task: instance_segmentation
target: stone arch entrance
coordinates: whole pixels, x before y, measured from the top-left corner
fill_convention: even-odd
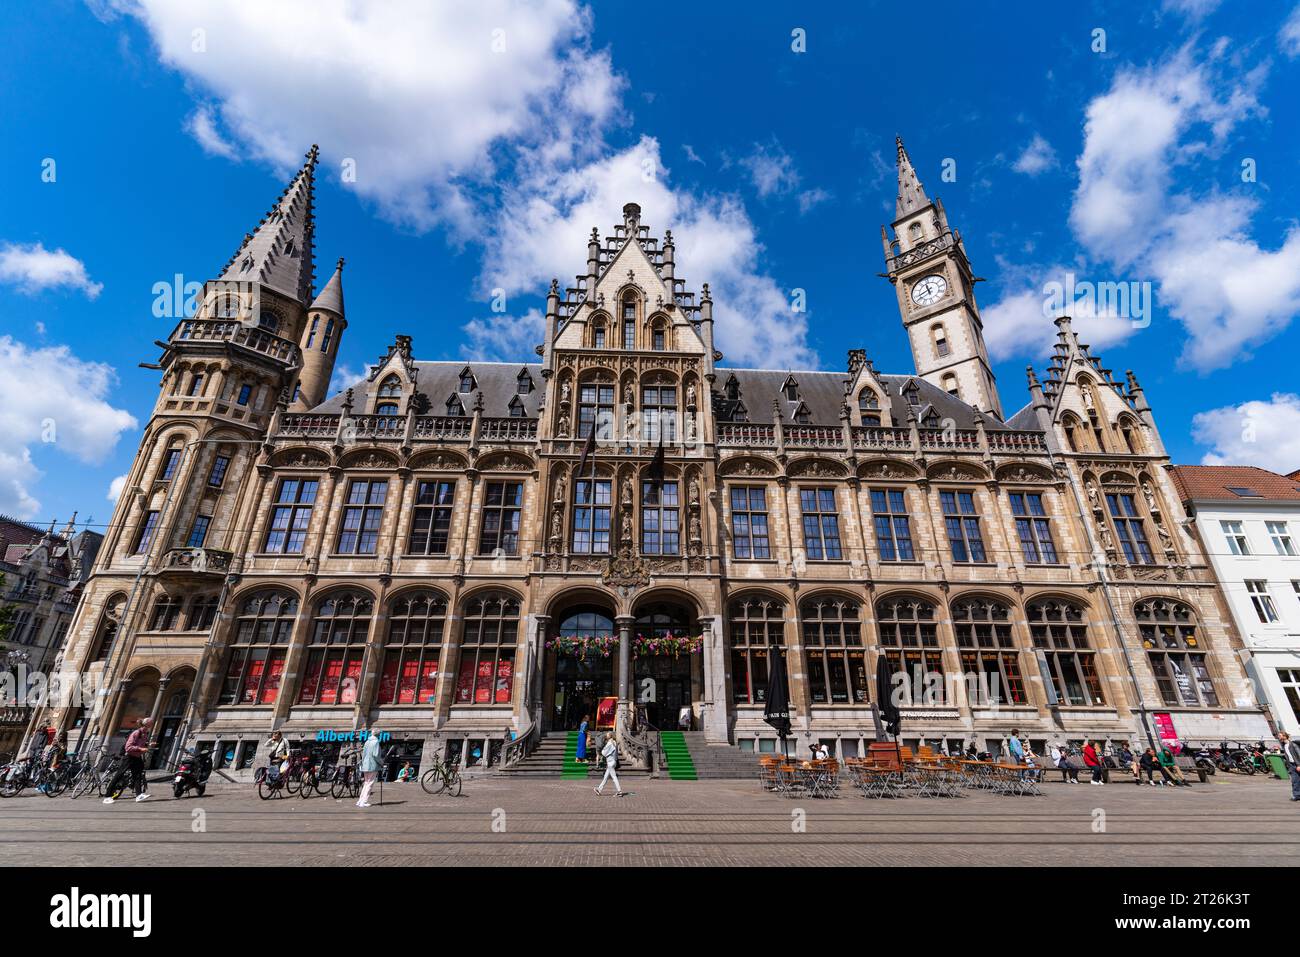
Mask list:
[[[546,639],[546,652],[544,729],[554,731],[576,730],[584,717],[590,717],[593,732],[598,704],[601,700],[617,693],[617,632],[614,608],[597,598],[585,597],[568,604],[561,605],[551,617],[551,623]]]
[[[703,697],[702,655],[682,643],[701,639],[701,626],[694,605],[674,597],[646,599],[635,607],[631,632],[636,652],[632,657],[632,680],[631,694],[640,715],[653,726],[662,730],[677,730],[698,727],[693,705]]]
[[[158,726],[155,732],[155,747],[150,760],[150,768],[158,768],[164,766],[179,756],[179,750],[183,743],[176,737],[184,721],[195,678],[195,670],[184,666],[169,674],[160,685],[161,700],[159,704]]]

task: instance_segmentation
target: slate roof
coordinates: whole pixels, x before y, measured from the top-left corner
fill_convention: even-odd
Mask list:
[[[345,260],[341,258],[337,262],[336,269],[324,288],[311,305],[311,310],[330,310],[341,316],[345,316],[341,275]]]
[[[417,372],[416,389],[429,398],[429,415],[445,415],[446,401],[452,393],[458,394],[467,414],[472,414],[474,393],[458,393],[461,371],[469,368],[484,399],[484,417],[510,417],[510,402],[516,397],[519,373],[525,369],[533,380],[533,389],[526,395],[517,395],[524,408],[524,417],[537,418],[543,380],[540,363],[440,361],[414,361]],[[368,392],[378,386],[367,378],[351,384],[354,394],[354,412],[361,412],[360,406]],[[346,388],[312,411],[324,413],[341,413]]]
[[[1300,501],[1300,487],[1294,477],[1288,477],[1259,468],[1246,466],[1210,466],[1180,465],[1171,467],[1169,471],[1184,502],[1227,501],[1248,503],[1254,501]],[[1244,496],[1234,493],[1230,488],[1241,488],[1256,492],[1255,496]]]
[[[257,281],[304,304],[311,303],[314,287],[314,175],[319,149],[314,145],[307,154],[305,163],[252,233],[246,236],[244,242],[222,271],[220,281]]]

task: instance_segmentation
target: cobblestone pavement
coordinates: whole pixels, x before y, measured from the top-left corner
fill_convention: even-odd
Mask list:
[[[1300,865],[1300,808],[1283,782],[1221,775],[1211,783],[1184,789],[1048,784],[1042,798],[999,797],[978,793],[959,799],[866,800],[849,788],[837,800],[793,800],[760,792],[756,782],[640,780],[625,798],[598,796],[582,781],[527,781],[493,776],[469,780],[460,798],[429,797],[416,785],[386,785],[382,805],[365,810],[328,798],[260,800],[249,786],[220,785],[203,798],[174,799],[158,784],[150,801],[103,805],[96,799],[47,798],[31,792],[0,802],[0,865],[750,865],[776,863],[803,865]]]

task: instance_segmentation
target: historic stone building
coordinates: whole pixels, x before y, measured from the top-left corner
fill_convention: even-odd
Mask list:
[[[498,760],[508,733],[511,753],[618,700],[642,709],[622,730],[634,752],[648,727],[676,726],[683,708],[708,741],[767,751],[776,743],[762,716],[772,655],[785,656],[795,733],[851,756],[875,737],[874,678],[880,653],[914,679],[902,737],[939,746],[973,740],[994,750],[1012,727],[1033,739],[1143,738],[1153,711],[1169,712],[1185,738],[1258,737],[1267,729],[1234,651],[1235,638],[1202,553],[1186,531],[1154,415],[1132,373],[1118,381],[1060,317],[1057,344],[1045,376],[1028,371],[1028,404],[1007,416],[988,360],[967,252],[940,204],[929,200],[900,141],[897,220],[881,235],[916,370],[886,375],[858,348],[837,371],[751,370],[722,365],[708,284],[692,292],[678,272],[672,233],[655,238],[632,202],[609,234],[592,229],[584,271],[567,290],[552,282],[538,362],[420,362],[412,337],[399,334],[363,380],[331,398],[325,394],[346,322],[341,261],[321,293],[314,293],[312,184],[316,151],[205,294],[198,314],[171,329],[160,361],[161,391],[70,637],[69,661],[103,674],[107,692],[101,718],[68,710],[57,721],[99,736],[155,714],[163,745],[187,734],[241,763],[273,727],[295,740],[375,725],[408,742],[412,756],[459,749],[469,762]],[[1176,707],[1160,692],[1170,681],[1192,689]]]

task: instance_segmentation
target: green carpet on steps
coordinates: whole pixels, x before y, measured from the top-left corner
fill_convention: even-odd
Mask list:
[[[578,731],[569,731],[567,735],[561,779],[584,779],[588,776],[589,764],[584,764],[577,761],[576,757],[578,738]],[[588,734],[588,756],[590,761],[591,747],[590,734]]]
[[[666,758],[668,767],[668,775],[670,780],[697,780],[698,776],[682,732],[663,731],[660,736],[662,749]]]

